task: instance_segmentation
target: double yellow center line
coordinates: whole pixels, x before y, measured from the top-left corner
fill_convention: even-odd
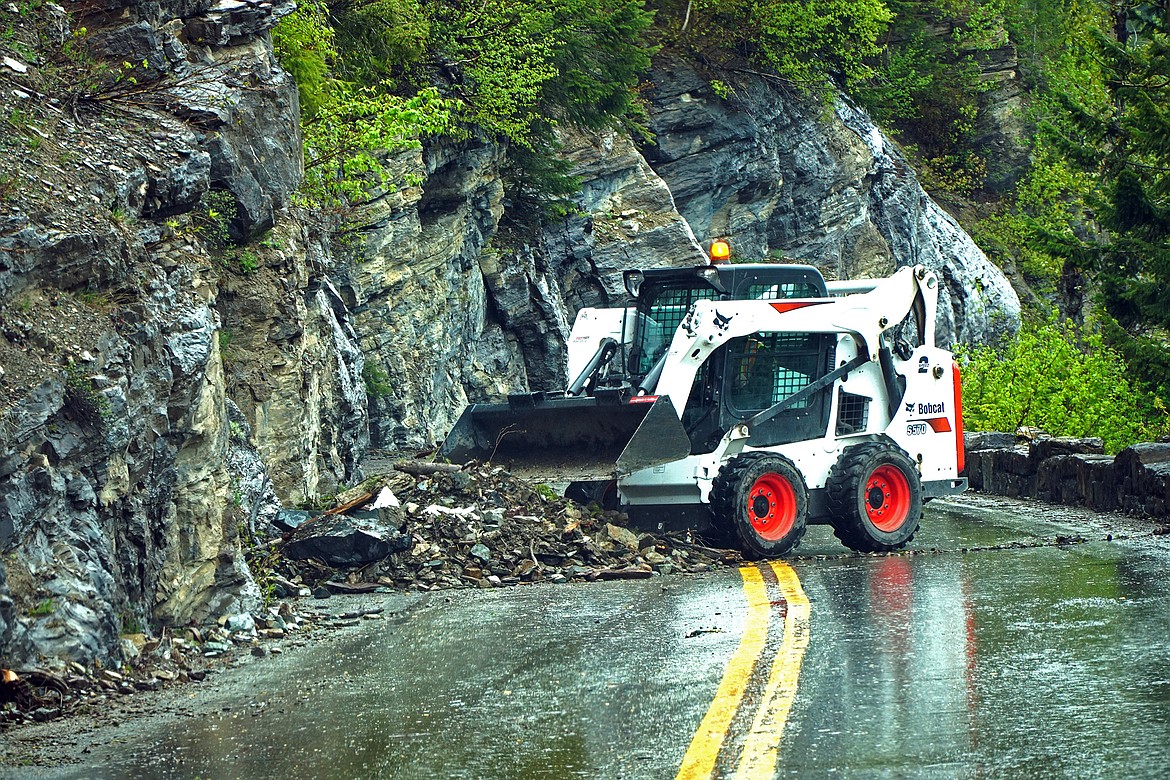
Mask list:
[[[745,692],[754,681],[758,684],[765,671],[761,662],[766,650],[769,625],[774,606],[784,605],[783,640],[773,659],[755,712],[739,753],[735,774],[736,780],[751,780],[774,777],[781,735],[795,696],[800,667],[809,639],[809,603],[793,570],[782,561],[767,562],[767,573],[773,576],[781,598],[774,603],[769,597],[764,565],[740,568],[748,609],[745,628],[737,649],[728,664],[716,694],[690,744],[676,778],[690,780],[713,777],[721,753],[727,754],[725,747],[733,720],[740,711]]]

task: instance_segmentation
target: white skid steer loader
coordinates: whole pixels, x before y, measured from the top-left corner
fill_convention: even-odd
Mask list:
[[[964,491],[960,375],[950,352],[934,345],[938,279],[922,266],[902,268],[888,278],[827,284],[815,267],[789,264],[742,264],[625,272],[626,287],[633,299],[629,307],[579,311],[568,343],[570,383],[563,392],[511,395],[505,403],[471,405],[460,418],[438,453],[452,461],[489,460],[540,482],[569,482],[568,496],[627,511],[634,525],[659,529],[688,527],[718,535],[736,535],[744,551],[752,556],[777,557],[797,547],[809,523],[830,523],[841,542],[860,552],[901,549],[916,534],[925,499]]]

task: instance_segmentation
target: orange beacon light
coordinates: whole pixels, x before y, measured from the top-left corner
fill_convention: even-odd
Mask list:
[[[714,265],[728,263],[730,259],[730,248],[728,242],[724,240],[716,240],[711,244],[709,252],[710,264]]]

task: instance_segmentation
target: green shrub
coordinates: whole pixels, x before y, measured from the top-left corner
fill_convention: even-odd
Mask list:
[[[329,61],[337,55],[334,46],[334,32],[328,21],[324,5],[313,0],[298,3],[296,10],[281,20],[272,32],[273,48],[282,67],[292,75],[298,87],[302,117],[311,118],[315,116],[328,99],[330,76]]]
[[[990,258],[1002,266],[1013,258],[1029,282],[1044,292],[1053,289],[1071,248],[1078,243],[1076,228],[1087,224],[1084,202],[1094,183],[1093,178],[1071,168],[1066,160],[1045,144],[1041,138],[1033,142],[1032,164],[1013,192],[1013,202],[970,227],[971,235]]]
[[[380,189],[398,186],[401,182],[390,182],[378,154],[419,145],[419,137],[451,131],[451,113],[458,103],[441,97],[435,89],[423,89],[413,96],[396,95],[393,81],[376,80],[368,60],[378,52],[364,47],[371,42],[365,37],[339,39],[336,27],[339,17],[350,20],[350,28],[363,29],[361,13],[376,13],[388,4],[379,2],[347,15],[343,5],[334,10],[319,0],[305,0],[273,30],[274,49],[281,65],[293,75],[300,93],[305,172],[299,203],[316,208],[342,208],[363,202]],[[344,78],[347,61],[352,75],[366,78],[356,81]]]
[[[1026,325],[1015,341],[1000,351],[989,347],[957,349],[957,356],[963,366],[963,408],[967,430],[1014,431],[1021,426],[1034,426],[1054,435],[1102,437],[1108,452],[1115,452],[1135,442],[1150,440],[1170,432],[1166,406],[1156,397],[1135,387],[1121,355],[1107,345],[1099,332],[1076,329],[1068,323],[1047,322]]]
[[[81,365],[71,362],[65,370],[65,387],[62,405],[62,409],[69,418],[81,426],[90,428],[102,435],[107,431],[108,421],[112,411],[109,399],[97,390]]]
[[[366,391],[368,397],[376,399],[388,397],[393,393],[394,387],[388,374],[383,368],[371,362],[367,362],[363,364],[362,373]]]
[[[686,4],[676,35],[680,44],[696,51],[704,61],[730,57],[745,57],[760,66],[773,69],[778,76],[790,84],[812,91],[820,91],[834,81],[840,86],[871,76],[872,70],[866,59],[880,54],[881,47],[878,43],[893,17],[882,0],[766,0],[760,3],[743,0],[694,0]],[[664,8],[673,4],[660,2]]]
[[[889,0],[888,4],[896,15],[891,34],[892,41],[873,59],[871,76],[859,84],[855,94],[879,124],[897,133],[920,172],[928,189],[968,196],[982,188],[986,175],[986,160],[972,149],[977,134],[976,125],[982,95],[997,85],[995,81],[983,79],[980,61],[983,53],[1007,44],[1002,0],[935,0],[925,3]],[[951,36],[938,34],[938,26],[954,26]]]
[[[459,138],[475,127],[532,153],[553,157],[552,130],[559,121],[591,127],[628,122],[636,126],[641,116],[636,87],[653,51],[643,36],[653,17],[641,0],[455,0],[441,3],[416,0],[379,0],[358,4],[306,0],[273,31],[274,47],[281,64],[294,76],[301,93],[306,175],[300,201],[306,206],[337,208],[345,218],[351,208],[405,182],[389,181],[380,157],[384,152],[414,147],[427,136],[445,135]],[[536,167],[526,181],[548,178],[545,165]]]
[[[228,190],[210,190],[203,195],[198,207],[192,212],[197,233],[215,249],[222,249],[232,243],[231,224],[239,214],[234,196]]]

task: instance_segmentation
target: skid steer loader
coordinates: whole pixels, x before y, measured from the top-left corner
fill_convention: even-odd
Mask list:
[[[901,549],[915,535],[926,499],[964,491],[960,376],[950,352],[934,344],[938,278],[922,266],[903,268],[885,279],[827,283],[814,267],[789,264],[714,265],[626,272],[624,281],[632,302],[623,308],[580,310],[568,343],[569,382],[565,390],[511,395],[505,403],[475,404],[465,410],[438,452],[453,462],[490,461],[537,481],[568,483],[567,496],[625,510],[635,526],[661,529],[691,527],[706,533],[737,537],[746,554],[767,557],[780,556],[797,547],[809,523],[830,523],[842,543],[860,552]]]

